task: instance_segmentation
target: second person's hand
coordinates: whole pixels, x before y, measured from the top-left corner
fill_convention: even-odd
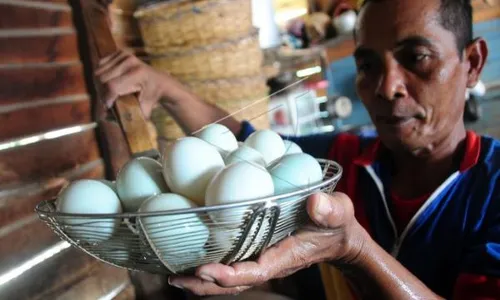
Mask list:
[[[95,74],[100,83],[104,86],[105,92],[103,100],[108,108],[112,107],[117,98],[121,96],[130,94],[137,93],[141,108],[146,118],[149,118],[153,109],[162,97],[168,97],[168,90],[181,86],[175,80],[165,73],[162,73],[154,69],[142,61],[134,55],[125,51],[121,50],[113,54],[100,60],[98,67]]]

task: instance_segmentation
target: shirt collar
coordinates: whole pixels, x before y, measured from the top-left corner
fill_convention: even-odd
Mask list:
[[[460,165],[460,172],[463,172],[471,168],[477,164],[479,158],[481,147],[481,141],[480,137],[474,132],[469,130],[466,132],[465,151],[464,156]],[[377,138],[370,143],[354,161],[354,164],[361,166],[367,166],[373,164],[379,156],[381,154],[387,150],[382,144],[379,138]]]

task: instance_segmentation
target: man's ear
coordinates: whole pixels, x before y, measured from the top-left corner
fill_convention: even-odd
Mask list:
[[[465,59],[467,60],[469,67],[468,73],[467,88],[473,88],[478,82],[484,66],[488,55],[488,47],[486,41],[482,38],[476,38],[473,42],[469,44],[465,50]]]

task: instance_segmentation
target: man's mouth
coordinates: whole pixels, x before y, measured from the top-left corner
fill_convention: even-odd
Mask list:
[[[380,124],[388,125],[393,126],[401,126],[414,119],[413,117],[393,116],[378,116],[377,118],[377,122]]]

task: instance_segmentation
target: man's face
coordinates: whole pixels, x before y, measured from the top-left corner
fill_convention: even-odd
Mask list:
[[[443,28],[439,20],[439,8],[440,0],[425,1],[413,0],[383,1],[370,3],[361,11],[356,32],[356,49],[355,56],[358,72],[356,82],[357,92],[366,107],[382,141],[386,146],[395,151],[399,150],[416,152],[420,149],[431,146],[453,131],[462,120],[467,82],[468,64],[466,60],[461,61],[453,33]]]

